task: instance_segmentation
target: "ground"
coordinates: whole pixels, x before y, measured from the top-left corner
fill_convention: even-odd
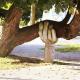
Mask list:
[[[14,70],[6,70],[4,71],[5,70],[0,70],[0,80],[79,80],[80,78],[80,66],[75,66],[74,64],[72,65],[65,65],[51,64],[46,64],[43,66],[37,66],[33,67],[29,66],[31,67],[22,68]]]
[[[42,64],[34,63],[34,67],[33,65],[31,66],[27,66],[23,68],[19,68],[12,70],[14,69],[6,70],[0,70],[0,80],[79,80],[80,78],[80,52],[71,52],[65,53],[55,52],[55,54],[53,54],[53,59],[54,57],[55,62],[51,64],[41,63]],[[26,44],[26,43],[17,47],[12,51],[11,55],[14,55],[26,57],[36,58],[43,59],[43,54],[44,56],[43,51],[44,45],[39,39],[38,37],[35,41],[34,39],[33,41]],[[62,42],[69,43],[75,43],[75,42],[79,43],[79,38],[77,42],[77,39],[69,40],[71,41],[65,41],[62,39],[58,40],[62,43]],[[61,46],[55,46],[55,48],[59,47]]]

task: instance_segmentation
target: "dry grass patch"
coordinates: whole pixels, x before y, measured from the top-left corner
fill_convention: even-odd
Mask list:
[[[1,71],[3,69],[14,69],[21,68],[29,66],[36,66],[34,65],[42,63],[42,61],[38,59],[32,58],[26,58],[14,56],[9,56],[4,58],[0,57],[0,67]]]

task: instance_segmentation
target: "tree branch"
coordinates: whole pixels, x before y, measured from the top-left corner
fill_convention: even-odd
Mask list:
[[[19,45],[26,42],[30,41],[38,37],[39,37],[38,30],[39,32],[39,25],[41,22],[44,26],[44,23],[49,23],[49,25],[53,25],[53,27],[56,31],[57,37],[59,38],[60,37],[64,37],[65,35],[64,36],[65,30],[65,26],[68,24],[64,25],[62,23],[54,21],[48,20],[44,20],[46,21],[41,21],[33,25],[25,27],[26,28],[19,29],[18,33],[16,34],[15,41],[16,45]]]
[[[39,29],[38,31],[38,24],[40,23],[38,23],[36,24],[22,28],[23,29],[19,29],[18,33],[16,35],[15,41],[16,45],[18,45],[32,40],[40,36],[38,34]]]

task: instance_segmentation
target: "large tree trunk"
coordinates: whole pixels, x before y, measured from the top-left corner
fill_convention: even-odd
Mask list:
[[[0,56],[4,57],[8,55],[13,49],[15,47],[25,42],[27,42],[34,39],[35,38],[39,36],[38,33],[38,24],[32,26],[24,27],[26,28],[19,29],[19,25],[20,19],[23,13],[22,13],[20,9],[13,6],[10,8],[10,9],[8,14],[5,20],[5,22],[3,26],[1,38],[0,43]],[[34,28],[32,27],[34,26]]]
[[[14,40],[18,30],[19,30],[18,25],[19,27],[19,22],[22,15],[22,13],[18,8],[14,7],[14,9],[12,6],[11,8],[8,15],[7,16],[5,22],[3,26],[2,32],[2,36],[0,42],[0,56],[5,56],[9,54],[16,45],[15,46]]]

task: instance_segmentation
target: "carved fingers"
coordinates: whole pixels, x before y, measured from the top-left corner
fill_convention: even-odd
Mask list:
[[[39,25],[39,35],[42,41],[46,43],[48,42],[53,43],[55,43],[57,40],[56,34],[55,30],[54,30],[52,25],[48,25],[50,24],[47,22],[42,23],[42,21]]]

